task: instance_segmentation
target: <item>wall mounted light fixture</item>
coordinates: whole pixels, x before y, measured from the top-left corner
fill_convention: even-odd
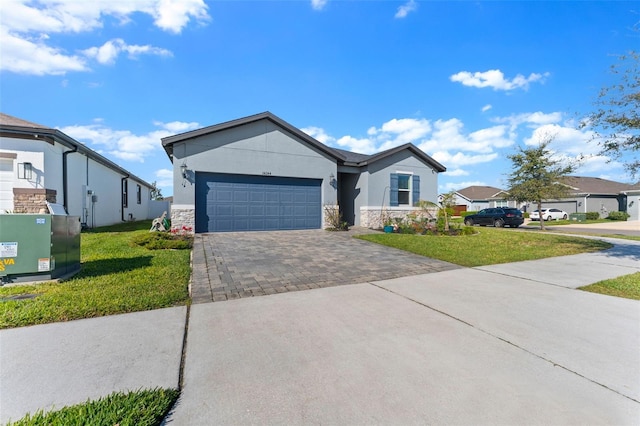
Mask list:
[[[23,162],[25,163],[19,163],[18,166],[18,178],[21,179],[31,180],[32,178],[33,172],[33,168],[32,163],[28,162]]]
[[[187,177],[187,165],[186,163],[182,163],[182,165],[180,166],[182,177],[186,179]]]

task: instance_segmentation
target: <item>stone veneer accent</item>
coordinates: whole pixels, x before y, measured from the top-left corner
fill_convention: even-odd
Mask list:
[[[403,219],[412,213],[419,213],[423,211],[421,208],[417,207],[401,206],[403,207],[382,207],[376,206],[374,207],[366,206],[360,208],[360,226],[368,228],[377,229],[382,228],[384,224],[384,220],[387,218],[394,219]],[[437,209],[432,209],[435,211],[429,212],[434,218],[437,214]]]
[[[56,203],[56,191],[48,189],[13,188],[14,198],[14,208],[13,213],[40,213],[43,208],[46,213],[47,209],[46,202]]]
[[[179,208],[171,207],[171,228],[174,229],[181,230],[185,227],[191,229],[190,233],[195,233],[195,208],[187,208],[183,209]]]

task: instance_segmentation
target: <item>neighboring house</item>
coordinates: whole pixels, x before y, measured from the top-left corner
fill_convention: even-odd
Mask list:
[[[610,211],[621,211],[629,213],[632,220],[640,220],[640,184],[633,185],[592,177],[569,176],[561,182],[569,188],[569,195],[565,198],[554,200],[544,200],[542,204],[543,208],[558,208],[569,213],[588,212],[599,212],[601,217],[606,217]],[[508,192],[495,187],[485,186],[471,186],[456,192],[456,204],[460,210],[464,211],[465,205],[467,211],[471,210],[475,211],[491,207],[517,207],[524,211],[531,211],[537,209],[537,205],[533,202],[523,203],[518,205],[513,201],[508,201]]]
[[[638,204],[638,191],[640,191],[640,184],[632,185],[594,177],[586,177],[570,176],[562,180],[562,184],[569,187],[569,196],[559,200],[547,200],[543,201],[543,207],[558,208],[570,213],[583,212],[599,212],[601,217],[607,217],[609,212],[614,211],[629,212],[630,207],[633,213],[633,206]],[[636,211],[635,214],[635,220],[640,219]],[[537,208],[532,205],[531,209]],[[633,202],[631,207],[628,205]]]
[[[174,189],[172,210],[172,227],[192,226],[195,232],[307,229],[319,229],[326,226],[325,210],[339,208],[344,220],[350,224],[368,227],[380,227],[383,215],[398,216],[413,211],[418,199],[437,201],[437,174],[447,169],[411,143],[372,155],[357,154],[327,146],[269,112],[259,114],[164,138],[162,144],[173,164],[174,176]]]
[[[508,193],[501,189],[489,186],[470,186],[455,192],[455,205],[454,210],[458,213],[462,211],[478,211],[486,208],[499,207],[516,207],[516,202],[507,200]]]
[[[149,219],[150,185],[61,131],[0,113],[0,213],[38,213],[46,210],[46,202],[62,204],[69,215],[78,216],[84,225],[90,227],[109,225],[123,221]]]

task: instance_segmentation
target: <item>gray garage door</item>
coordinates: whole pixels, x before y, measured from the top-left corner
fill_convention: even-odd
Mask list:
[[[206,173],[196,173],[196,232],[245,231],[310,229],[317,229],[321,227],[321,180],[311,179],[237,175]]]

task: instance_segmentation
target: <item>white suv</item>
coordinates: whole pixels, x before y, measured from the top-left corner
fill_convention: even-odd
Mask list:
[[[543,208],[542,211],[542,216],[545,221],[556,220],[566,220],[568,217],[568,213],[559,209],[551,208]],[[538,210],[533,210],[535,211],[531,212],[529,217],[531,221],[536,221],[540,220],[540,215]]]

